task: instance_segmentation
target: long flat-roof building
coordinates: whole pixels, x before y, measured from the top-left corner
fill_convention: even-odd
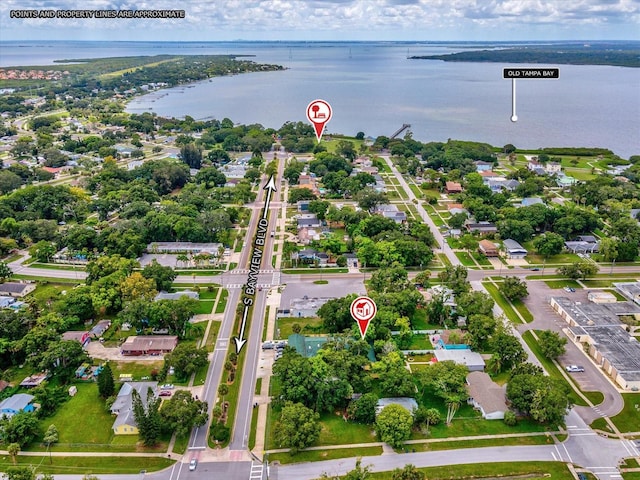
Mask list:
[[[129,336],[121,346],[121,351],[122,355],[130,356],[153,355],[158,355],[172,352],[178,344],[178,336],[150,335],[152,336]]]
[[[465,365],[470,372],[479,371],[484,371],[485,363],[481,355],[468,349],[434,349],[434,355],[438,362],[447,361],[454,361],[456,364]]]
[[[640,342],[626,331],[626,325],[622,323],[619,317],[625,315],[635,316],[640,314],[640,306],[630,301],[610,303],[576,303],[566,297],[552,297],[550,303],[553,309],[568,323],[567,334],[574,342],[589,345],[588,354],[614,381],[617,385],[626,390],[640,390]]]

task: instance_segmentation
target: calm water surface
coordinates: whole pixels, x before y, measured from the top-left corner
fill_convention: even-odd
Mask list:
[[[305,121],[305,108],[312,99],[321,98],[331,103],[334,114],[327,131],[353,135],[360,130],[371,136],[390,135],[404,123],[410,123],[414,138],[423,141],[445,141],[449,138],[482,141],[497,145],[512,143],[521,149],[551,146],[592,146],[608,148],[624,157],[640,153],[640,69],[600,66],[580,66],[560,65],[560,80],[519,80],[517,84],[517,123],[511,123],[511,81],[502,79],[503,64],[461,63],[407,59],[407,55],[455,52],[468,49],[470,45],[386,43],[136,43],[72,42],[48,45],[13,42],[3,44],[0,65],[46,64],[61,58],[89,58],[124,55],[150,55],[172,53],[254,55],[253,61],[284,65],[288,70],[223,77],[153,93],[134,100],[128,106],[128,112],[152,111],[163,116],[191,116],[198,119],[227,117],[238,123],[259,123],[267,127],[278,128],[287,121]]]

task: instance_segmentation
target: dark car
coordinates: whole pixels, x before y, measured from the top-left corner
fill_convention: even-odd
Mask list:
[[[171,391],[167,390],[161,390],[158,395],[162,397],[169,396],[171,396]]]

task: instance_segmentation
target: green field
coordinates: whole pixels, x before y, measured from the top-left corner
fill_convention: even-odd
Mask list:
[[[624,393],[622,394],[625,404],[623,410],[617,415],[611,418],[611,420],[622,433],[640,431],[640,393]],[[607,431],[611,430],[603,419],[597,419],[591,424],[592,428],[595,428]]]
[[[428,467],[418,468],[430,480],[441,480],[494,479],[503,478],[513,480],[517,479],[538,480],[544,479],[551,480],[573,480],[573,476],[564,463],[558,462],[506,462],[502,463],[456,464],[454,466]],[[370,473],[366,480],[393,480],[393,471]],[[362,466],[366,467],[369,463],[365,461]],[[343,475],[342,479],[347,478]]]
[[[318,317],[313,318],[280,318],[276,320],[276,335],[281,339],[287,339],[293,332],[292,326],[297,323],[302,327],[301,334],[317,334],[326,333],[326,330],[323,328],[321,319]]]
[[[67,474],[138,474],[142,469],[150,472],[161,470],[172,465],[174,461],[167,458],[157,457],[125,457],[121,456],[99,457],[92,456],[72,457],[53,457],[53,462],[50,466],[48,456],[17,456],[18,465],[35,467],[38,473]],[[13,464],[8,457],[1,457],[0,462],[0,470],[4,471]]]

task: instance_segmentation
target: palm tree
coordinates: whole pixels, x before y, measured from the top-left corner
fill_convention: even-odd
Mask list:
[[[177,263],[178,262],[182,263],[183,267],[184,268],[187,264],[188,261],[189,263],[189,256],[183,253],[182,253],[176,256]]]

